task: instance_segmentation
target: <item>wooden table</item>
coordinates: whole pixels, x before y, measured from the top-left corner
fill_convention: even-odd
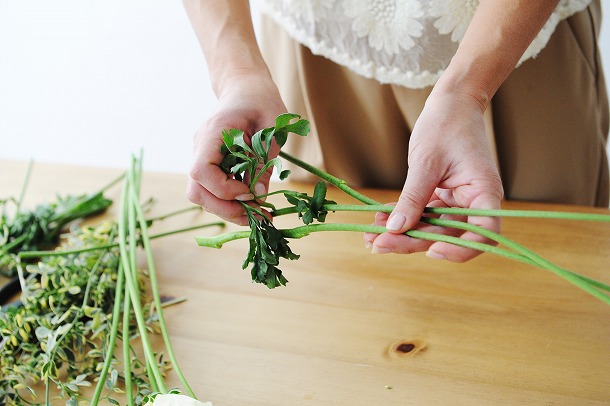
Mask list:
[[[423,255],[372,255],[365,249],[361,234],[318,233],[290,244],[302,259],[282,263],[289,286],[272,290],[250,282],[249,272],[240,268],[248,246],[245,240],[229,243],[220,250],[198,247],[193,240],[196,235],[213,235],[221,230],[211,229],[167,237],[153,242],[155,262],[160,274],[162,294],[187,297],[187,301],[166,309],[172,340],[183,369],[198,396],[219,406],[258,405],[469,405],[482,404],[581,405],[610,404],[610,307],[547,271],[487,254],[463,265],[428,259]],[[563,267],[603,281],[610,281],[610,225],[564,221],[504,219],[503,233]],[[56,194],[91,192],[120,174],[117,170],[36,164],[24,204],[27,208]],[[145,173],[142,196],[157,199],[152,215],[165,213],[188,205],[185,195],[185,175]],[[0,162],[1,195],[17,195],[27,168],[26,162]],[[162,231],[217,219],[209,213],[190,213],[155,225],[153,231]],[[371,214],[330,214],[327,221],[371,222]],[[505,208],[588,210],[580,208],[506,202]],[[398,191],[365,191],[380,201],[395,201]],[[330,197],[339,202],[352,201],[331,189]],[[108,194],[118,202],[120,187]],[[116,203],[107,215],[114,216],[118,207]],[[278,218],[280,225],[288,225],[288,220]],[[310,185],[297,185],[306,192]],[[179,383],[172,374],[169,382]]]

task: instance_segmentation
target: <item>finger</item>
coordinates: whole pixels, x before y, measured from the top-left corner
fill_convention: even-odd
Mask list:
[[[443,242],[437,242],[430,247],[426,255],[435,259],[446,259],[453,262],[464,262],[474,258],[483,252]],[[471,224],[476,225],[494,232],[499,233],[501,226],[501,222],[499,217],[491,217],[469,216],[467,221]],[[474,199],[471,206],[472,208],[491,209],[496,209],[500,208],[500,199],[491,195],[481,195]],[[464,232],[461,237],[462,239],[492,245],[497,245],[496,242],[478,234],[473,232]]]
[[[241,225],[248,225],[247,215],[241,203],[235,200],[225,200],[219,199],[213,194],[208,191],[197,182],[190,178],[187,184],[187,197],[191,202],[201,206],[206,210],[217,215],[227,221]]]
[[[376,236],[372,243],[372,248],[371,253],[376,254],[392,253],[401,254],[406,254],[418,252],[423,252],[428,250],[432,244],[432,242],[411,237],[404,234],[384,233]]]
[[[231,201],[235,200],[244,201],[252,200],[254,196],[250,191],[247,185],[240,181],[231,178],[217,165],[208,161],[201,160],[195,162],[190,172],[190,178],[219,199],[227,201]]]
[[[433,194],[435,189],[440,180],[432,175],[434,172],[421,167],[410,167],[405,184],[395,208],[388,219],[387,226],[389,232],[397,234],[401,234],[414,227],[419,221],[428,202]]]
[[[369,233],[365,234],[365,246],[372,249],[372,253],[391,253],[404,254],[427,251],[434,242],[422,239],[414,238],[404,234],[396,234],[387,232],[380,234],[373,234]],[[453,229],[420,223],[414,229],[428,233],[458,236],[462,233],[460,230]],[[381,226],[386,226],[386,222],[376,222],[372,225]]]
[[[222,139],[216,135],[222,133],[222,129],[210,130],[206,128],[199,131],[195,137],[195,160],[191,168],[190,177],[208,191],[218,198],[224,200],[236,200],[245,201],[252,200],[253,196],[247,185],[240,181],[233,179],[221,169],[219,165],[222,161],[224,156],[221,152],[221,147],[223,143]]]
[[[382,212],[376,212],[375,217],[375,222],[371,225],[385,226],[390,213]],[[364,233],[363,237],[365,242],[365,246],[367,249],[372,247],[373,243],[375,239],[379,234],[373,233]],[[385,204],[388,206],[393,206],[397,203],[394,202]]]
[[[400,235],[388,232],[376,236],[372,243],[372,253],[386,253],[390,252],[400,254],[429,251],[434,242],[424,239],[414,238],[404,234]],[[433,234],[458,237],[462,232],[459,230],[443,227],[419,224],[413,229]]]

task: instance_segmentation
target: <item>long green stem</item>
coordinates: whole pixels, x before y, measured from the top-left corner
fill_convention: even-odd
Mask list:
[[[497,217],[528,218],[559,219],[564,220],[610,222],[610,215],[597,213],[568,212],[554,211],[528,210],[511,210],[507,209],[495,210],[463,208],[435,208],[427,207],[424,212],[429,214],[474,216]],[[325,204],[322,209],[331,212],[341,211],[360,212],[378,212],[391,213],[394,207],[393,205],[379,204],[362,205],[360,204]],[[283,215],[298,213],[297,207],[292,206],[275,210],[271,213],[275,217]]]
[[[28,166],[25,178],[21,188],[20,194],[18,199],[16,203],[16,207],[15,218],[19,215],[22,203],[24,199],[27,188],[28,188],[31,177],[33,166],[34,161],[30,160],[28,164]]]
[[[417,230],[410,230],[405,233],[409,237],[432,241],[440,241],[484,252],[489,252],[533,265],[537,265],[553,272],[581,288],[601,300],[610,304],[610,297],[596,289],[584,277],[558,267],[550,262],[534,254],[520,245],[486,229],[460,222],[436,219],[425,219],[425,221],[439,226],[459,228],[478,233],[486,237],[498,239],[504,243],[508,242],[510,246],[519,249],[520,254],[487,244],[445,235]],[[380,234],[387,231],[386,227],[361,224],[343,224],[321,223],[280,230],[283,236],[287,238],[302,238],[313,232],[334,231],[350,231]],[[249,231],[227,233],[211,237],[196,237],[198,245],[216,248],[220,248],[225,243],[237,239],[249,237]],[[598,282],[601,286],[605,285]]]
[[[95,194],[99,193],[103,193],[118,183],[125,177],[125,173],[123,173],[116,178],[114,179],[106,185],[99,189],[100,190],[96,193]]]
[[[115,298],[113,306],[112,321],[108,340],[107,351],[105,355],[104,363],[99,377],[91,403],[92,406],[96,406],[98,403],[113,359],[112,355],[114,351],[119,324],[121,309],[121,299],[124,288],[124,272],[122,264],[119,262],[115,294]],[[129,312],[129,308],[123,310]]]
[[[138,284],[133,275],[133,271],[130,268],[129,256],[127,246],[127,218],[129,207],[128,187],[128,181],[124,184],[123,189],[120,214],[119,219],[119,231],[120,253],[121,261],[125,270],[126,286],[130,293],[131,302],[134,311],[147,365],[150,365],[150,369],[152,376],[151,381],[155,381],[157,385],[164,394],[167,391],[164,385],[161,373],[156,363],[155,357],[146,330],[146,325],[140,303],[136,298],[140,296],[137,294]]]
[[[190,206],[192,207],[188,207],[171,212],[157,217],[149,218],[146,220],[149,222],[161,221],[173,216],[185,213],[192,211],[200,211],[204,209],[200,206]]]
[[[146,220],[140,206],[137,201],[137,197],[132,187],[129,191],[139,224],[143,243],[148,264],[149,274],[151,284],[151,288],[162,334],[168,353],[174,369],[186,391],[191,397],[196,398],[179,365],[171,344],[167,326],[163,314],[162,305],[159,293],[156,271],[148,234]]]
[[[610,286],[604,284],[595,280],[595,284],[591,284],[590,279],[576,273],[561,268],[530,250],[523,246],[497,233],[475,225],[458,221],[447,220],[431,218],[424,218],[424,222],[434,225],[459,229],[472,232],[488,238],[504,245],[519,253],[531,261],[530,263],[552,272],[572,283],[596,297],[610,304],[610,296],[602,292],[597,291],[596,289],[601,289],[610,291]]]
[[[131,360],[130,353],[130,333],[129,329],[130,323],[130,304],[131,298],[128,290],[126,290],[124,299],[123,324],[122,335],[123,339],[123,343],[122,347],[123,351],[124,376],[125,382],[125,392],[127,396],[128,405],[130,406],[134,405],[132,382]]]
[[[530,218],[540,218],[585,221],[593,221],[610,222],[610,215],[572,212],[514,210],[495,210],[448,208],[427,208],[426,213],[479,216],[513,217]],[[440,226],[458,228],[480,234],[520,252],[533,261],[532,265],[537,265],[546,268],[554,265],[523,246],[505,237],[484,228],[461,222],[427,218],[423,217],[422,221]],[[390,213],[394,207],[387,205],[347,205],[329,204],[322,207],[328,211],[349,211],[353,212],[362,211],[366,212],[370,211]],[[609,290],[609,286],[600,282],[567,270],[562,270],[577,276],[581,280],[600,289]],[[279,216],[298,212],[295,206],[272,211],[273,216]]]
[[[562,219],[605,222],[610,222],[610,215],[606,214],[592,213],[584,213],[549,211],[523,210],[494,210],[463,208],[435,208],[427,207],[424,212],[434,214],[447,214],[471,216],[491,216],[537,218]],[[389,213],[393,210],[393,206],[387,205],[383,205],[378,202],[363,195],[346,185],[346,182],[339,178],[333,176],[284,152],[280,152],[280,156],[307,171],[330,183],[336,187],[344,191],[351,196],[369,205],[377,205],[378,209],[371,210]],[[355,211],[359,210],[368,211],[368,210],[354,205],[347,209],[348,205],[338,205],[346,208],[346,210]],[[329,211],[334,211],[339,209],[333,209],[332,205],[325,205],[325,209]]]
[[[18,254],[19,258],[23,259],[56,256],[70,255],[99,250],[119,247],[119,243],[114,243],[110,244],[107,244],[84,248],[69,250],[38,251],[23,251]],[[154,239],[190,231],[214,226],[225,227],[227,223],[221,222],[215,222],[187,227],[166,232],[150,235],[149,238]]]
[[[349,186],[345,181],[315,167],[282,151],[281,150],[279,156],[317,176],[322,179],[325,180],[354,198],[366,204],[378,204],[380,203],[362,194]]]

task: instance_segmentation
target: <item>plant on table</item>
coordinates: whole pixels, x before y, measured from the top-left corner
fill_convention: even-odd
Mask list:
[[[250,242],[249,250],[243,265],[244,269],[252,263],[251,275],[254,282],[264,283],[269,289],[284,285],[288,282],[278,267],[281,258],[293,260],[300,258],[290,250],[288,239],[305,237],[314,232],[339,231],[382,233],[387,231],[385,227],[365,224],[325,223],[328,212],[353,211],[391,212],[391,206],[381,204],[350,187],[346,182],[281,151],[278,155],[322,179],[315,187],[313,196],[290,190],[280,190],[264,196],[254,196],[260,205],[270,209],[273,217],[295,213],[305,224],[294,228],[278,230],[259,208],[242,202],[248,216],[250,230],[233,232],[211,237],[197,237],[196,242],[202,246],[220,248],[225,242],[248,237]],[[499,234],[466,222],[443,219],[442,215],[522,217],[535,217],[610,222],[610,215],[560,212],[512,210],[487,210],[456,208],[425,208],[426,216],[421,218],[421,222],[443,227],[463,230],[476,233],[505,246],[503,247],[461,239],[453,236],[411,229],[405,233],[410,237],[433,241],[441,241],[502,256],[548,270],[563,278],[610,305],[610,286],[606,284],[562,268],[543,258],[519,244]],[[275,126],[261,130],[252,136],[250,146],[245,141],[243,131],[235,129],[223,132],[224,144],[220,151],[225,155],[221,165],[227,174],[248,182],[250,189],[254,194],[254,186],[264,171],[274,167],[278,169],[282,180],[290,173],[281,170],[282,166],[278,157],[272,157],[270,153],[274,140],[280,148],[286,141],[287,133],[292,132],[304,137],[310,131],[307,121],[294,114],[284,114],[277,117]],[[340,205],[326,199],[326,181],[346,193],[362,204]],[[277,208],[268,203],[263,203],[260,199],[273,194],[282,194],[286,197],[287,207]]]
[[[150,244],[151,239],[197,228],[224,225],[220,221],[155,235],[149,235],[148,228],[153,222],[184,211],[180,211],[153,219],[146,219],[139,198],[140,168],[134,160],[124,179],[119,221],[105,221],[94,226],[74,227],[65,236],[62,246],[54,251],[21,251],[16,262],[23,292],[20,305],[6,307],[0,315],[0,404],[15,405],[40,404],[40,395],[35,388],[44,387],[44,402],[49,405],[52,398],[61,398],[70,406],[84,401],[95,406],[101,401],[117,405],[116,394],[124,394],[129,405],[149,403],[161,404],[162,395],[157,403],[154,399],[157,394],[174,394],[179,391],[167,388],[164,375],[169,368],[173,368],[190,399],[195,396],[179,366],[170,342],[162,308],[166,303],[161,302]],[[166,353],[153,350],[149,337],[151,333],[162,334]],[[135,266],[138,247],[144,247],[147,269]],[[27,265],[27,277],[19,260],[42,258],[37,264]],[[91,399],[86,399],[83,388],[94,390]]]
[[[104,192],[118,182],[120,178],[115,180],[95,193],[79,195],[56,196],[58,200],[39,205],[32,211],[21,211],[23,198],[28,185],[32,167],[31,162],[19,198],[8,198],[0,200],[0,274],[5,276],[14,277],[17,271],[17,254],[21,251],[48,249],[57,245],[60,234],[69,223],[77,219],[85,218],[102,212],[110,206],[112,201],[104,197]],[[14,209],[14,216],[9,216],[9,209]]]

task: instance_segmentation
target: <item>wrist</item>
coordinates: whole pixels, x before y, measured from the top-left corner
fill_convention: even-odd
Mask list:
[[[434,87],[431,96],[448,97],[457,98],[472,103],[482,111],[486,110],[496,89],[490,89],[490,86],[483,81],[479,81],[472,79],[478,76],[467,67],[463,68],[457,68],[449,66],[438,81]]]
[[[262,87],[269,87],[270,84],[275,86],[269,72],[265,66],[261,67],[234,67],[222,69],[215,73],[210,75],[212,78],[212,84],[213,90],[219,100],[228,94],[233,92],[236,88],[243,92],[249,89],[256,89]]]
[[[220,78],[214,81],[214,91],[219,100],[237,94],[242,95],[242,97],[259,97],[262,95],[272,96],[277,94],[279,98],[279,92],[268,70],[264,69],[246,68],[235,68],[225,70]]]

